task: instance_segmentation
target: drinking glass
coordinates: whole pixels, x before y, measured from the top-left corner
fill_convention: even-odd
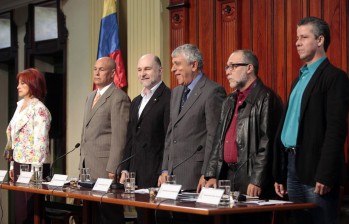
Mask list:
[[[29,172],[29,165],[27,164],[20,164],[20,174],[22,174],[22,172]]]
[[[80,181],[90,181],[90,169],[88,168],[82,168],[80,171]]]
[[[136,173],[134,172],[128,172],[130,173],[126,174],[125,182],[124,183],[125,193],[134,193],[135,191],[135,187]]]
[[[33,176],[32,178],[34,179],[32,179],[34,183],[41,183],[42,181],[43,170],[43,166],[40,164],[33,164],[32,167]]]
[[[166,178],[165,183],[170,184],[176,184],[176,179],[175,175],[167,175]]]
[[[230,203],[230,196],[231,184],[230,180],[219,180],[218,183],[218,187],[219,189],[223,189],[224,191],[224,192],[220,201],[220,205],[229,205]]]

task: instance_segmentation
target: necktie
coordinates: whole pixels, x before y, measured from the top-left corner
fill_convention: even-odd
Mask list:
[[[94,99],[92,106],[93,109],[95,105],[101,96],[100,92],[97,92],[97,93]]]
[[[182,95],[181,102],[179,112],[180,113],[187,99],[188,93],[189,95],[190,90],[186,85],[185,87]]]

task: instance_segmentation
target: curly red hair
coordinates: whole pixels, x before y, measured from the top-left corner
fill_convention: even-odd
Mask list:
[[[45,97],[47,93],[46,87],[46,83],[44,75],[37,69],[33,68],[29,68],[17,74],[16,78],[18,82],[20,78],[24,83],[28,85],[29,89],[29,94],[37,98],[41,101],[44,101]]]

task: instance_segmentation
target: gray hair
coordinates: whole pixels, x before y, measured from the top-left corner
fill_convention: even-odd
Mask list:
[[[313,32],[316,38],[316,39],[320,36],[322,35],[324,38],[324,48],[325,52],[326,52],[330,44],[330,39],[331,41],[330,34],[330,29],[328,24],[323,20],[319,18],[315,17],[305,17],[298,22],[297,26],[299,27],[299,26],[311,24],[313,27]]]
[[[155,55],[154,56],[154,61],[159,67],[163,66],[161,64],[161,61],[159,57]]]
[[[255,73],[256,77],[258,75],[259,67],[259,62],[257,57],[251,50],[245,49],[241,49],[233,52],[234,53],[242,53],[243,57],[245,63],[252,64],[254,68]]]
[[[191,44],[185,44],[178,47],[172,52],[171,56],[174,57],[178,56],[179,54],[183,54],[186,59],[188,63],[198,62],[198,68],[200,71],[203,67],[203,58],[202,54],[199,49],[195,46]]]

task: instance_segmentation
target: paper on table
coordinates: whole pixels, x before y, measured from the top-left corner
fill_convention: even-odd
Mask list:
[[[267,200],[269,201],[263,200],[252,200],[248,201],[245,201],[240,203],[250,204],[265,205],[271,205],[282,204],[293,203],[289,201],[275,200]]]
[[[139,189],[135,190],[135,193],[145,194],[149,194],[149,189]]]
[[[1,183],[4,179],[7,173],[7,170],[0,170],[0,181]]]

